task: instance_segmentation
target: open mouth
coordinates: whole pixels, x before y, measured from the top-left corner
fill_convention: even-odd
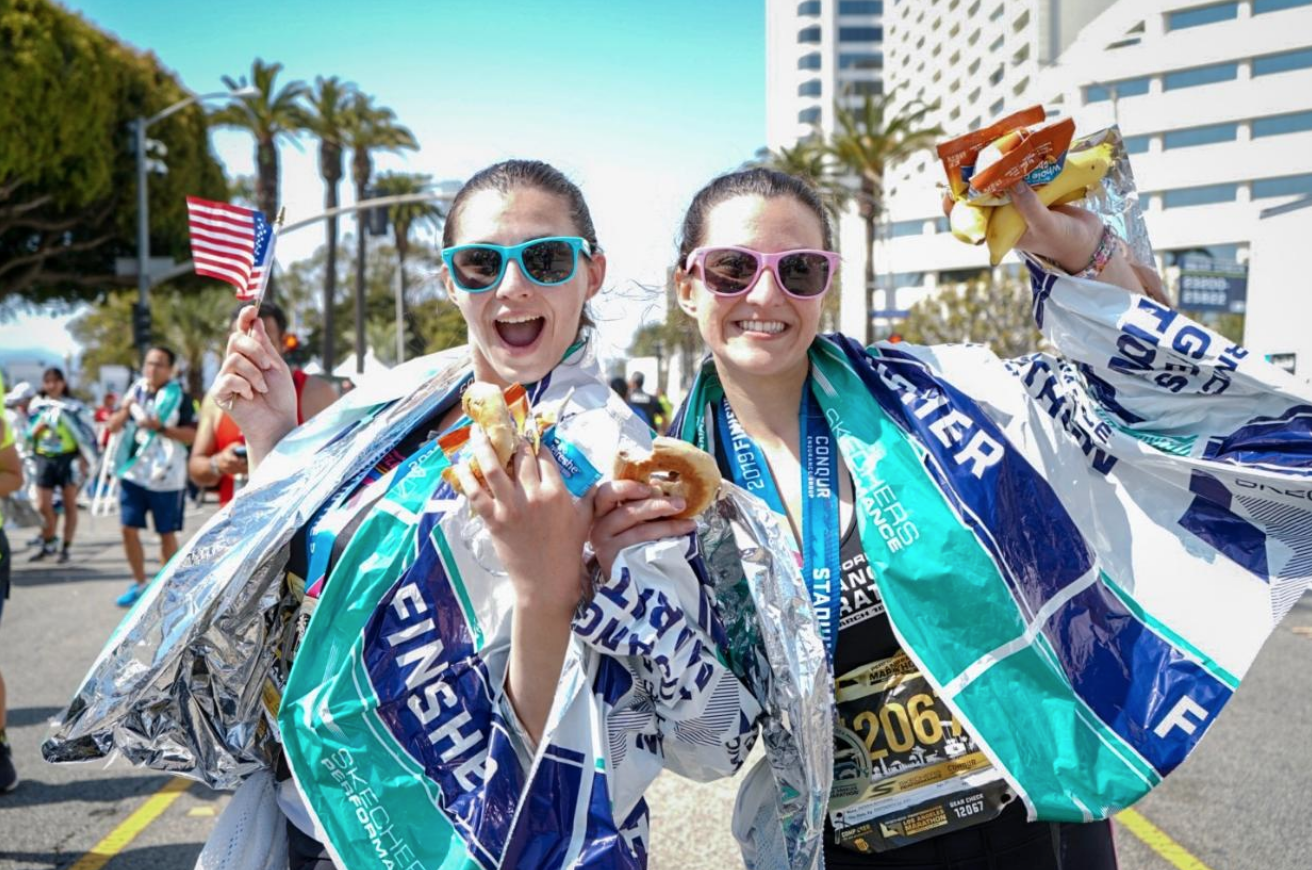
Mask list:
[[[736,321],[736,325],[743,334],[758,336],[775,336],[785,332],[788,328],[787,324],[779,321],[767,320],[743,320]]]
[[[540,337],[545,325],[545,318],[538,316],[514,316],[516,317],[499,318],[494,321],[495,328],[502,341],[510,347],[521,348],[530,346]]]

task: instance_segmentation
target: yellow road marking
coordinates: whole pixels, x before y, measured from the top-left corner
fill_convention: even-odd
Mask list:
[[[98,870],[120,852],[150,824],[158,818],[176,799],[192,785],[192,780],[174,778],[148,798],[146,802],[103,838],[76,862],[68,870]]]
[[[1206,865],[1142,815],[1133,809],[1126,809],[1116,814],[1115,819],[1155,852],[1179,870],[1211,870]]]
[[[214,808],[209,806],[197,806],[188,811],[187,815],[190,817],[212,817],[216,815],[216,812]]]

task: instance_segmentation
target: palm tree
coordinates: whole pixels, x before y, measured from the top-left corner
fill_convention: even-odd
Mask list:
[[[834,163],[822,139],[809,137],[798,141],[792,148],[785,146],[776,151],[761,148],[753,164],[777,170],[803,179],[817,189],[835,221],[841,211],[852,198],[854,192],[842,181],[840,168]]]
[[[897,89],[887,94],[866,95],[858,106],[848,108],[841,99],[835,103],[835,131],[824,147],[842,168],[858,178],[857,200],[859,213],[865,225],[866,258],[865,262],[866,308],[872,308],[875,278],[874,249],[877,223],[884,206],[884,175],[889,166],[931,145],[943,132],[939,126],[926,126],[926,116],[937,110],[937,104],[928,105],[917,99],[899,108],[896,99]]]
[[[352,175],[357,203],[367,199],[366,191],[372,174],[372,152],[382,150],[418,149],[418,143],[407,127],[397,124],[394,112],[388,108],[374,105],[372,96],[357,92],[352,96],[347,114],[345,143],[352,149]],[[357,371],[363,371],[363,349],[365,345],[365,213],[358,210],[357,254],[355,292]]]
[[[343,156],[350,102],[355,91],[354,84],[341,82],[337,76],[325,77],[320,76],[306,98],[307,108],[304,127],[319,139],[319,170],[325,186],[325,210],[331,212],[327,222],[327,264],[337,264],[338,223],[336,214],[331,214],[338,206],[338,186],[344,174]],[[335,357],[335,329],[333,321],[337,273],[335,265],[330,265],[324,272],[323,301],[322,365],[325,371],[333,371]]]
[[[280,138],[291,137],[304,125],[304,112],[299,102],[306,90],[304,82],[294,81],[278,88],[275,81],[283,66],[279,63],[268,64],[258,58],[253,61],[249,82],[244,75],[239,80],[223,75],[222,80],[227,87],[234,90],[252,85],[258,90],[257,94],[240,98],[213,112],[210,117],[213,123],[249,131],[255,139],[256,179],[256,198],[259,210],[271,221],[277,218],[279,167],[277,146]]]
[[[389,221],[392,225],[398,259],[400,310],[404,313],[407,284],[405,262],[410,250],[410,234],[412,229],[421,224],[429,224],[435,227],[440,226],[444,216],[442,209],[430,200],[394,204],[388,207]],[[411,173],[387,173],[379,176],[375,186],[376,193],[383,196],[414,194],[422,193],[431,185],[431,176]]]

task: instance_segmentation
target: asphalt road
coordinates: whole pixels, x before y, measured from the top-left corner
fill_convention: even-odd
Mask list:
[[[117,761],[109,765],[50,766],[39,758],[48,719],[60,710],[124,612],[112,603],[129,581],[114,517],[98,519],[93,526],[84,512],[74,560],[65,566],[27,564],[23,530],[9,530],[15,553],[14,589],[0,626],[0,667],[8,684],[10,737],[23,780],[17,791],[0,797],[0,870],[93,870],[157,870],[191,867],[227,798],[193,784],[170,804],[105,862],[86,855],[111,832],[122,834],[123,823],[170,779]],[[1238,693],[1194,756],[1135,809],[1202,864],[1170,863],[1118,822],[1117,838],[1122,870],[1308,870],[1312,863],[1312,639],[1312,597],[1305,597],[1272,637]],[[728,833],[736,784],[733,780],[703,786],[665,775],[652,787],[652,867],[729,870],[742,865]],[[188,516],[188,529],[197,529],[211,508]],[[148,558],[158,549],[148,544]]]

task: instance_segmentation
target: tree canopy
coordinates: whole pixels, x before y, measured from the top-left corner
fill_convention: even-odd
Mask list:
[[[100,300],[111,287],[135,284],[135,279],[114,276],[114,259],[136,255],[135,159],[132,121],[139,116],[153,114],[185,98],[188,93],[154,55],[134,50],[48,0],[7,0],[0,9],[0,129],[6,132],[0,139],[0,283],[6,293],[32,301]],[[227,191],[222,168],[210,152],[203,110],[193,105],[150,127],[149,136],[165,145],[167,174],[149,177],[151,250],[155,256],[188,257],[185,195],[192,194],[224,200]]]

